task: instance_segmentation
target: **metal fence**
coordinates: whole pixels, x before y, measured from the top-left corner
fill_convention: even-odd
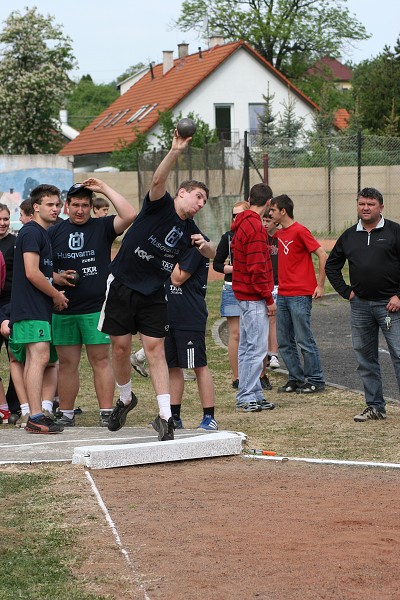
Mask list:
[[[167,185],[172,193],[184,179],[197,179],[205,182],[210,189],[210,198],[206,206],[195,219],[201,228],[212,239],[217,240],[229,228],[231,208],[234,202],[240,199],[247,199],[251,186],[261,181],[268,183],[272,188],[275,195],[286,193],[293,199],[295,206],[295,219],[307,226],[318,238],[336,239],[339,234],[356,220],[356,202],[357,192],[364,187],[375,187],[383,193],[385,206],[384,213],[387,218],[400,222],[400,204],[398,191],[400,187],[400,138],[357,135],[339,135],[328,137],[308,137],[293,143],[291,139],[269,138],[254,132],[246,132],[244,140],[236,144],[221,143],[209,145],[202,149],[190,148],[179,159]],[[140,157],[138,174],[140,198],[148,190],[153,172],[166,154],[165,150],[155,150]]]

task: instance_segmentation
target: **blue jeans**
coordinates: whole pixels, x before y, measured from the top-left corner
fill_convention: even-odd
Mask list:
[[[380,328],[385,338],[394,368],[397,381],[400,391],[400,314],[396,312],[390,312],[391,324],[390,329],[387,329],[385,319],[387,315],[386,306],[389,300],[379,301],[370,301],[362,299],[356,296],[350,301],[351,315],[352,340],[358,364],[358,371],[363,384],[366,404],[375,408],[381,412],[385,412],[385,402],[383,395],[381,372],[378,355],[379,335]]]
[[[239,301],[240,313],[240,336],[238,352],[239,388],[236,398],[237,405],[253,401],[262,400],[263,396],[260,379],[264,358],[268,352],[269,319],[267,315],[267,309],[265,300],[258,301]]]
[[[318,349],[311,330],[311,318],[312,296],[280,296],[278,290],[277,309],[277,339],[280,353],[289,372],[289,380],[301,383],[305,381],[318,387],[324,385],[324,378]],[[304,367],[302,367],[297,345],[300,349],[303,357]]]

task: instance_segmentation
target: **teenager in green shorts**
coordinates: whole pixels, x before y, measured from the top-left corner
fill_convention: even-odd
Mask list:
[[[44,373],[50,359],[51,325],[52,306],[63,311],[68,305],[68,301],[63,292],[55,289],[52,284],[53,278],[52,251],[47,229],[56,222],[59,213],[60,193],[57,187],[45,184],[36,187],[31,193],[31,199],[34,212],[33,219],[22,227],[17,238],[15,248],[12,293],[11,292],[10,339],[11,345],[24,345],[26,356],[24,372],[24,381],[29,404],[30,416],[27,421],[25,430],[32,433],[48,434],[62,432],[64,428],[42,412],[42,392]]]
[[[52,323],[53,339],[59,358],[59,371],[58,392],[60,407],[57,422],[65,427],[75,426],[74,404],[79,390],[79,366],[83,344],[93,372],[94,382],[100,413],[99,422],[100,426],[107,426],[109,417],[112,411],[115,383],[110,357],[110,337],[97,329],[101,308],[104,301],[111,254],[112,242],[135,220],[136,212],[127,200],[105,183],[92,177],[81,184],[76,184],[68,190],[66,202],[69,218],[53,227],[49,233],[52,245],[54,278],[56,285],[63,290],[69,301],[68,308],[62,313],[54,309]],[[117,213],[100,219],[91,217],[91,210],[93,206],[92,192],[98,192],[107,197]],[[78,274],[79,280],[74,282],[73,278]]]

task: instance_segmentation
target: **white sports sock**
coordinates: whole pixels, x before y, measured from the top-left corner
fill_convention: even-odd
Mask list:
[[[119,392],[119,397],[122,402],[126,405],[128,405],[131,401],[132,384],[130,380],[128,383],[122,385],[116,384]]]
[[[146,356],[143,348],[140,349],[140,350],[135,353],[135,355],[138,361],[142,362],[146,360]]]
[[[53,402],[49,400],[42,400],[42,408],[43,412],[45,410],[51,413],[53,410]]]
[[[23,416],[24,416],[30,413],[29,403],[24,403],[20,405],[21,407],[21,412]]]
[[[71,420],[74,418],[74,411],[73,409],[71,410],[63,410],[61,411],[63,415],[64,416]]]
[[[172,416],[170,404],[170,394],[160,394],[162,395],[157,395],[157,400],[159,408],[159,414],[162,419],[168,420]]]

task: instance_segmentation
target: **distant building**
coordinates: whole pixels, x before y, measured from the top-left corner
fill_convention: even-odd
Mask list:
[[[351,89],[352,83],[353,72],[348,66],[344,65],[337,59],[328,57],[322,57],[315,65],[308,70],[308,73],[318,75],[327,80],[334,82],[338,90],[347,91]]]

